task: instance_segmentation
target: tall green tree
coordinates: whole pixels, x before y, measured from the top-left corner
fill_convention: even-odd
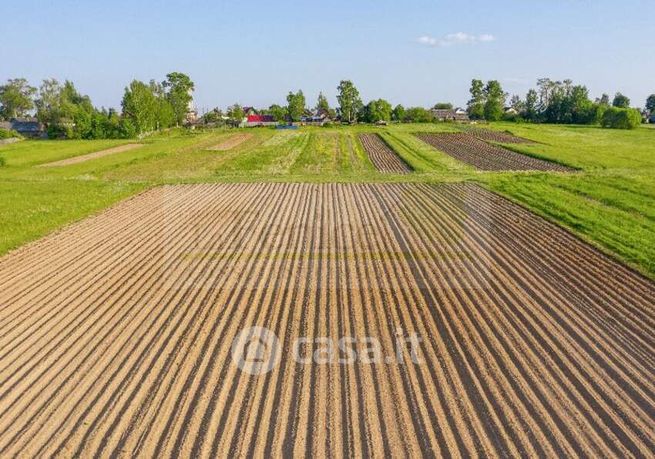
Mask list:
[[[651,114],[655,114],[655,94],[651,94],[647,99],[646,104],[645,106],[647,111]]]
[[[227,108],[227,116],[229,117],[233,124],[240,124],[245,116],[245,113],[243,109],[239,104],[236,103],[231,106]]]
[[[387,101],[383,99],[377,99],[369,102],[363,111],[363,117],[366,122],[372,123],[376,123],[382,121],[390,121],[392,114],[392,108],[391,104]]]
[[[392,112],[392,120],[401,122],[404,120],[405,114],[405,109],[401,104],[397,104],[394,108]]]
[[[172,107],[176,124],[179,125],[183,123],[190,108],[190,104],[193,98],[192,93],[195,88],[193,82],[188,75],[180,72],[173,72],[166,75],[166,80],[161,83],[166,92],[167,98]]]
[[[157,104],[156,109],[156,130],[163,129],[176,125],[179,125],[180,122],[171,98],[170,95],[163,83],[159,83],[154,80],[150,80],[149,86],[156,99]]]
[[[339,111],[341,118],[341,120],[350,123],[357,120],[357,116],[363,105],[358,90],[350,80],[342,80],[337,88],[338,92],[337,98],[339,105]]]
[[[62,100],[63,86],[55,78],[43,80],[38,92],[38,97],[35,102],[37,112],[36,117],[47,127],[58,123],[63,116]]]
[[[295,122],[300,121],[305,111],[306,100],[302,90],[299,90],[295,93],[289,92],[287,96],[287,114],[290,120]]]
[[[106,111],[102,112],[97,110],[93,105],[89,97],[80,93],[72,82],[67,80],[62,84],[55,79],[47,79],[42,82],[35,104],[37,109],[37,117],[46,127],[50,137],[62,137],[76,139],[88,139],[114,137],[118,136],[114,127],[118,118],[117,114]]]
[[[630,108],[630,99],[626,96],[619,92],[615,95],[612,105],[615,107],[620,108]]]
[[[530,89],[526,95],[524,111],[523,115],[526,120],[534,122],[538,121],[538,94],[536,90]]]
[[[151,86],[143,82],[134,79],[126,89],[121,103],[122,109],[122,115],[126,124],[128,132],[132,135],[151,132],[158,128],[158,113],[159,103],[155,94]]]
[[[6,84],[0,86],[0,117],[6,119],[24,117],[28,112],[34,108],[34,96],[37,90],[28,84],[27,80],[23,78],[18,78],[14,79],[9,79]]]
[[[275,104],[274,104],[269,107],[268,112],[274,119],[274,120],[278,122],[282,122],[286,120],[287,112],[287,110],[283,107],[279,105]]]
[[[601,97],[596,100],[596,104],[600,105],[609,106],[610,104],[610,99],[608,94],[604,93],[603,93]]]
[[[525,107],[525,103],[521,98],[520,96],[515,94],[510,98],[509,105],[512,109],[516,110],[517,113],[521,113],[524,111]]]
[[[485,99],[484,84],[481,80],[477,79],[473,79],[471,83],[470,93],[471,97],[467,104],[467,111],[471,119],[478,120],[484,118]]]
[[[329,115],[331,110],[330,109],[329,103],[327,99],[322,92],[320,92],[318,98],[317,103],[315,108],[317,115]]]
[[[495,80],[491,80],[487,84],[484,89],[485,104],[484,107],[484,118],[489,121],[498,121],[502,119],[504,112],[504,108],[506,96],[499,81]]]

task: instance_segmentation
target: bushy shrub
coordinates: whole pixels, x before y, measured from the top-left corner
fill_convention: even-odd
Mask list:
[[[12,130],[0,129],[0,139],[17,138],[21,138],[22,136],[15,131]]]
[[[403,121],[410,123],[426,123],[434,121],[434,117],[431,112],[421,107],[410,107],[405,110]]]
[[[623,129],[636,129],[641,124],[642,116],[638,110],[629,108],[625,108],[609,107],[603,115],[601,125],[606,128]]]

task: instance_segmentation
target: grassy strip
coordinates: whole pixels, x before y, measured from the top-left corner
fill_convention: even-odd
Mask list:
[[[43,182],[26,182],[20,181],[0,182],[0,219],[3,223],[0,227],[0,254],[43,236],[66,225],[95,213],[121,200],[145,189],[144,185],[121,183],[111,183],[95,181],[62,180]]]

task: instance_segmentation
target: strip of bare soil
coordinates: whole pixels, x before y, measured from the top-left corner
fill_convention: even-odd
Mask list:
[[[576,170],[569,167],[518,153],[499,146],[489,144],[469,134],[461,133],[449,133],[439,134],[427,133],[417,135],[420,139],[437,149],[461,161],[474,166],[480,170],[499,171],[515,171],[530,170],[570,172]]]
[[[365,150],[371,161],[378,171],[382,172],[404,174],[411,172],[411,169],[385,141],[377,134],[360,134],[359,137]]]
[[[38,167],[61,167],[80,163],[99,158],[131,150],[142,147],[145,144],[126,144],[96,152],[91,153],[61,160],[39,165]]]
[[[470,126],[463,126],[461,129],[465,132],[474,136],[482,140],[498,143],[516,144],[527,143],[534,143],[533,141],[504,132]]]
[[[217,151],[226,151],[236,147],[253,137],[253,135],[248,133],[244,133],[242,134],[237,134],[232,136],[223,142],[212,147],[208,148],[208,150]]]

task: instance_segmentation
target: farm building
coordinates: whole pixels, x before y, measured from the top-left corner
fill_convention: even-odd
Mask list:
[[[36,138],[45,137],[45,126],[36,119],[34,117],[29,119],[14,119],[10,121],[6,121],[0,122],[0,129],[13,130],[26,137]]]
[[[328,114],[323,113],[323,114],[318,115],[305,116],[301,118],[301,123],[305,124],[306,125],[317,125],[321,126],[330,121],[330,120],[327,115]]]
[[[467,113],[465,109],[459,108],[454,109],[436,109],[430,110],[436,120],[441,121],[451,121],[468,122],[469,118]]]

